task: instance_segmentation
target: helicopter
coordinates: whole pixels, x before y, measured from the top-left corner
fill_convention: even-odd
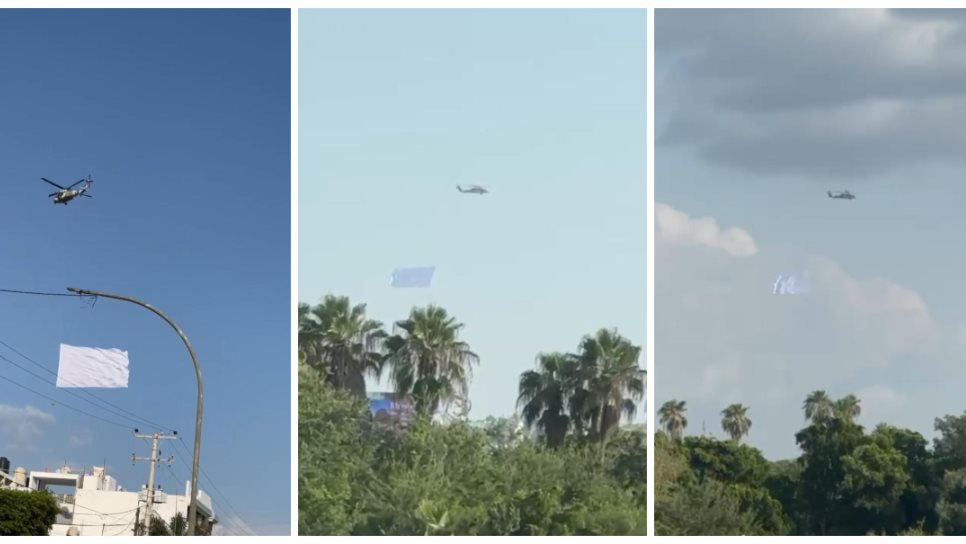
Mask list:
[[[66,205],[71,200],[79,196],[92,197],[87,192],[90,188],[93,182],[92,178],[89,174],[87,177],[78,181],[66,188],[57,184],[47,178],[41,177],[42,180],[58,188],[59,191],[49,194],[48,197],[53,197],[53,203]],[[82,183],[82,186],[77,189],[73,188]]]
[[[828,197],[835,199],[846,199],[851,200],[857,198],[847,190],[845,191],[833,193],[832,191],[828,191]]]
[[[471,185],[465,189],[458,185],[457,186],[458,190],[462,193],[484,194],[488,193],[488,190],[480,186],[476,185]]]

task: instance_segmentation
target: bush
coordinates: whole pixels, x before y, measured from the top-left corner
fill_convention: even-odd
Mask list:
[[[59,508],[56,498],[48,492],[32,492],[0,489],[0,536],[47,536],[56,519]]]

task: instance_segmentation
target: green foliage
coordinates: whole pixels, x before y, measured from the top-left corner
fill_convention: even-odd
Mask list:
[[[16,490],[0,489],[0,536],[47,536],[56,519],[58,511],[58,504],[56,499],[52,494],[45,492],[31,492]]]
[[[181,512],[177,512],[171,519],[168,524],[168,533],[172,536],[186,536],[187,534],[188,522],[185,516]]]
[[[520,375],[518,403],[527,427],[538,429],[548,447],[562,446],[569,432],[579,438],[588,437],[595,441],[605,442],[618,426],[622,414],[630,417],[634,415],[643,396],[645,371],[638,365],[641,349],[612,329],[601,329],[594,335],[585,335],[575,354],[553,353],[542,353],[537,356],[537,370],[527,371]]]
[[[381,432],[367,426],[364,408],[304,370],[300,375],[299,424],[299,534],[418,535],[645,535],[644,481],[633,479],[645,471],[642,433],[619,433],[608,445],[603,460],[596,449],[576,444],[554,449],[546,448],[522,437],[506,440],[504,430],[515,428],[511,422],[492,420],[480,429],[464,422],[442,425],[419,419],[406,433]]]
[[[646,531],[646,442],[644,432],[619,430],[620,414],[632,415],[644,393],[644,372],[639,365],[640,349],[609,328],[584,337],[576,353],[542,356],[538,371],[524,373],[518,387],[523,419],[489,419],[481,426],[468,424],[464,417],[446,425],[433,422],[433,417],[449,403],[466,400],[472,369],[479,359],[458,336],[463,326],[440,307],[413,308],[406,320],[396,321],[392,337],[383,333],[381,324],[366,318],[364,305],[351,306],[347,298],[327,296],[320,306],[298,305],[299,338],[299,535],[644,535]],[[405,431],[394,431],[374,424],[364,400],[364,375],[379,375],[387,364],[395,392],[413,400],[417,417]],[[523,430],[524,425],[542,432],[541,440],[533,440]]]
[[[742,419],[748,409],[737,403],[722,411],[722,423],[732,440],[698,437],[683,438],[685,401],[672,400],[662,405],[661,416],[666,432],[657,432],[655,459],[655,518],[657,534],[678,535],[794,534],[799,535],[966,535],[966,415],[937,418],[934,451],[930,451],[926,439],[919,433],[881,423],[869,434],[854,421],[861,413],[860,400],[852,394],[834,401],[823,390],[810,393],[803,404],[807,426],[794,435],[802,453],[797,459],[769,462],[756,449],[737,443],[745,426]]]
[[[368,461],[373,452],[369,439],[368,409],[364,403],[349,393],[327,386],[318,372],[304,365],[299,366],[299,396],[298,443],[299,463],[298,468],[299,534],[348,535],[361,517],[358,487],[372,477]]]
[[[941,497],[937,506],[942,534],[956,536],[966,536],[966,468],[945,473],[942,486]]]

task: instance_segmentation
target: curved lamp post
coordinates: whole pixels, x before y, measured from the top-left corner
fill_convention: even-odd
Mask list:
[[[121,295],[76,288],[67,288],[68,291],[81,295],[107,298],[130,302],[146,308],[160,317],[175,330],[185,345],[193,363],[197,380],[197,402],[193,458],[192,467],[190,507],[188,521],[188,536],[194,536],[197,516],[198,474],[199,466],[200,444],[202,417],[202,396],[203,391],[201,374],[198,362],[192,347],[187,338],[179,327],[169,318],[159,310],[153,306],[133,298]]]

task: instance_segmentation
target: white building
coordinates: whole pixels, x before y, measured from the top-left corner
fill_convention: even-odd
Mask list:
[[[50,490],[58,497],[60,512],[49,536],[79,535],[116,536],[133,536],[137,520],[144,521],[147,490],[128,491],[118,486],[116,480],[107,474],[103,467],[93,467],[89,474],[74,474],[67,466],[55,472],[30,471],[28,489],[37,491]],[[185,482],[185,495],[172,495],[159,491],[154,492],[153,515],[168,523],[178,512],[186,517],[190,499],[190,482]],[[209,529],[217,522],[209,496],[199,489],[198,496],[198,513],[199,525]],[[67,492],[57,493],[65,488]]]

